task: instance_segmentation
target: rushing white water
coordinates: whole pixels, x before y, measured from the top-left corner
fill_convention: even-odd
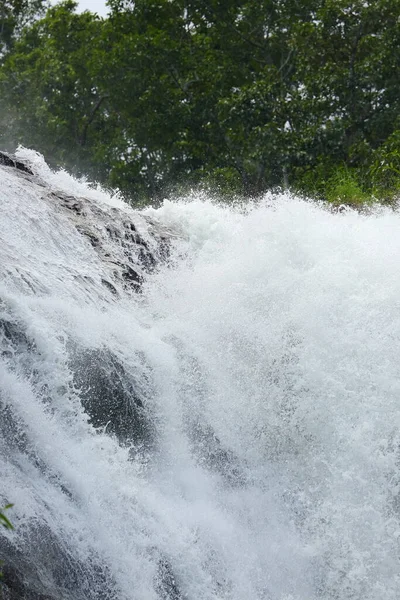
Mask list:
[[[333,214],[314,204],[282,194],[243,208],[218,206],[205,198],[166,203],[144,213],[174,231],[170,259],[146,276],[141,295],[118,288],[119,296],[110,295],[100,282],[108,277],[108,268],[91,245],[64,216],[41,197],[40,188],[0,166],[0,336],[1,350],[0,375],[0,500],[13,502],[14,532],[2,532],[1,554],[25,575],[32,588],[56,598],[76,600],[397,600],[400,596],[399,541],[400,343],[400,214],[382,210],[368,216],[349,211]],[[33,153],[25,153],[52,188],[93,199],[112,222],[116,209],[131,214],[132,210],[62,173],[52,174]],[[145,220],[135,217],[151,245]]]

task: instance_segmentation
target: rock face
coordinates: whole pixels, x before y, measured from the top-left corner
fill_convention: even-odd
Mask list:
[[[53,271],[51,282],[65,278],[71,282],[70,290],[77,288],[84,291],[83,301],[101,301],[106,306],[123,297],[129,298],[140,293],[147,275],[169,256],[171,238],[176,234],[127,206],[114,206],[96,198],[94,192],[88,197],[69,194],[44,178],[32,166],[5,152],[0,152],[0,176],[4,175],[0,189],[0,236],[11,240],[10,247],[0,247],[0,282],[16,285],[28,296],[47,296],[51,291],[51,283],[47,289],[46,268]],[[116,439],[121,446],[138,443],[143,447],[151,444],[152,430],[145,407],[146,398],[140,381],[117,356],[106,350],[81,347],[72,343],[67,347],[73,380],[65,384],[65,398],[72,391],[79,390],[82,406],[91,425]],[[69,598],[117,598],[112,589],[107,589],[112,583],[106,569],[95,556],[92,564],[74,564],[50,531],[36,530],[32,524],[27,532],[32,541],[28,545],[41,559],[43,565],[56,564],[58,569],[52,571],[53,582],[42,581],[32,564],[29,555],[24,555],[0,533],[0,558],[4,561],[3,576],[0,580],[0,600],[65,600]],[[15,316],[7,300],[0,297],[0,356],[15,362],[29,378],[31,384],[45,401],[51,402],[51,392],[40,386],[38,371],[42,351],[23,325]],[[0,389],[0,436],[9,449],[20,453],[40,471],[45,471],[46,467],[37,456],[28,436],[20,432],[20,424],[3,400]],[[5,216],[11,209],[7,186],[16,185],[19,192],[16,197],[19,204],[10,222],[18,222],[14,233],[1,226],[1,210]],[[160,576],[163,588],[163,598],[176,599],[180,596],[169,568],[163,563]],[[76,269],[73,261],[63,257],[76,245],[81,246],[82,253],[94,259],[83,272]],[[29,255],[19,239],[26,232],[38,244]],[[52,243],[52,234],[57,254],[46,253],[53,259],[46,263],[39,251]],[[85,579],[85,572],[96,573],[96,582]],[[100,265],[95,274],[91,270],[91,265]],[[70,496],[70,491],[65,488],[64,493]],[[83,573],[76,581],[76,573]]]
[[[0,152],[0,167],[13,169],[16,176],[29,181],[32,185],[39,188],[42,202],[51,204],[53,209],[68,219],[79,233],[89,242],[107,268],[110,276],[102,280],[103,287],[112,295],[118,295],[118,287],[139,292],[144,279],[145,274],[153,270],[157,263],[167,258],[169,253],[169,241],[175,234],[156,223],[152,219],[133,210],[126,210],[113,206],[107,206],[93,198],[74,196],[68,194],[61,190],[55,189],[34,172],[33,168],[12,155],[4,152]]]
[[[33,175],[33,171],[25,164],[21,161],[20,161],[15,157],[7,153],[0,151],[0,165],[8,166],[13,167],[19,170],[29,174]]]
[[[1,600],[57,600],[50,596],[43,594],[37,590],[33,589],[30,585],[25,582],[25,577],[21,571],[15,570],[8,567],[3,568],[3,575],[0,581],[0,596]]]
[[[147,240],[139,233],[137,224],[116,208],[112,209],[113,222],[109,222],[109,214],[100,207],[84,198],[77,198],[61,192],[50,192],[49,198],[57,203],[63,212],[67,214],[74,223],[77,230],[86,237],[104,263],[110,266],[110,280],[103,279],[103,284],[112,294],[117,294],[113,281],[123,282],[124,286],[138,292],[143,281],[144,272],[150,272],[157,263],[168,256],[168,232],[160,231],[149,219],[145,219],[151,230],[154,244],[151,248]],[[119,251],[117,256],[112,256],[108,248],[108,240]]]

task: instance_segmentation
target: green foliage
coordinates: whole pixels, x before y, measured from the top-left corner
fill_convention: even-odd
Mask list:
[[[37,148],[53,163],[117,187],[133,197],[134,201],[162,196],[165,191],[194,184],[215,187],[227,194],[257,194],[268,188],[286,184],[335,202],[358,204],[381,192],[386,199],[395,198],[399,187],[400,128],[397,121],[400,107],[400,0],[306,0],[300,3],[295,0],[179,0],[109,0],[110,16],[104,20],[90,13],[76,14],[76,2],[67,0],[53,7],[39,20],[28,16],[27,2],[7,0],[4,6],[17,10],[20,25],[14,28],[0,67],[0,144],[11,149],[17,142]],[[38,1],[35,16],[45,3]]]
[[[345,167],[337,169],[335,173],[326,181],[325,195],[327,200],[334,204],[344,204],[357,207],[370,201],[372,197],[363,191],[357,177],[356,173]]]
[[[0,525],[4,528],[9,530],[13,530],[13,525],[5,514],[5,511],[8,510],[13,507],[13,504],[7,504],[4,508],[0,509]],[[2,576],[2,570],[1,572],[2,561],[0,561],[0,579]]]
[[[304,193],[308,196],[323,199],[335,205],[339,205],[344,204],[356,207],[373,201],[373,192],[363,184],[363,180],[361,172],[357,169],[348,167],[344,164],[338,165],[332,161],[321,162],[313,169],[298,174],[297,183],[297,190]]]
[[[0,58],[2,53],[9,51],[12,47],[15,40],[22,28],[30,23],[43,14],[48,5],[47,0],[0,0]]]
[[[1,525],[5,528],[11,530],[13,529],[13,527],[7,516],[3,512],[13,507],[13,504],[8,504],[2,509],[0,509],[0,525]]]
[[[400,195],[400,130],[395,130],[392,134],[373,155],[369,169],[368,175],[376,197],[383,198],[389,201],[397,199]]]
[[[87,158],[94,148],[87,149],[91,141],[88,137],[89,126],[95,123],[99,106],[103,100],[101,92],[92,85],[89,69],[92,56],[91,51],[98,32],[96,17],[87,13],[80,15],[73,14],[77,3],[69,0],[49,10],[45,18],[25,30],[4,64],[0,78],[0,89],[6,105],[2,118],[2,137],[6,146],[21,141],[28,145],[39,149],[54,162],[63,163],[66,156],[74,155],[74,160],[83,170],[92,165],[92,158]]]

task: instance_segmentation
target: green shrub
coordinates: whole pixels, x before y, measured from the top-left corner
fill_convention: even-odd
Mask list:
[[[4,508],[0,510],[0,523],[4,528],[12,530],[13,526],[7,517],[3,512],[13,507],[13,504],[7,504]]]
[[[14,529],[12,524],[8,518],[3,512],[11,508],[12,508],[13,504],[7,504],[4,508],[0,509],[0,525],[6,529],[10,530]],[[1,566],[3,562],[4,561],[0,561],[0,579],[2,576]]]
[[[363,190],[359,181],[356,171],[346,167],[339,167],[327,181],[326,183],[324,197],[333,204],[344,204],[352,206],[358,206],[372,201],[372,196]]]

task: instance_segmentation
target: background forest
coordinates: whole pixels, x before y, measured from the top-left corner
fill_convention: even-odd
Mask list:
[[[400,0],[109,0],[109,16],[103,19],[89,12],[77,14],[75,1],[68,0],[50,8],[43,0],[2,0],[0,4],[0,148],[12,150],[20,143],[42,152],[48,162],[122,190],[134,204],[194,185],[217,187],[220,194],[257,194],[279,185],[336,203],[361,203],[375,198],[390,203],[400,193]]]

